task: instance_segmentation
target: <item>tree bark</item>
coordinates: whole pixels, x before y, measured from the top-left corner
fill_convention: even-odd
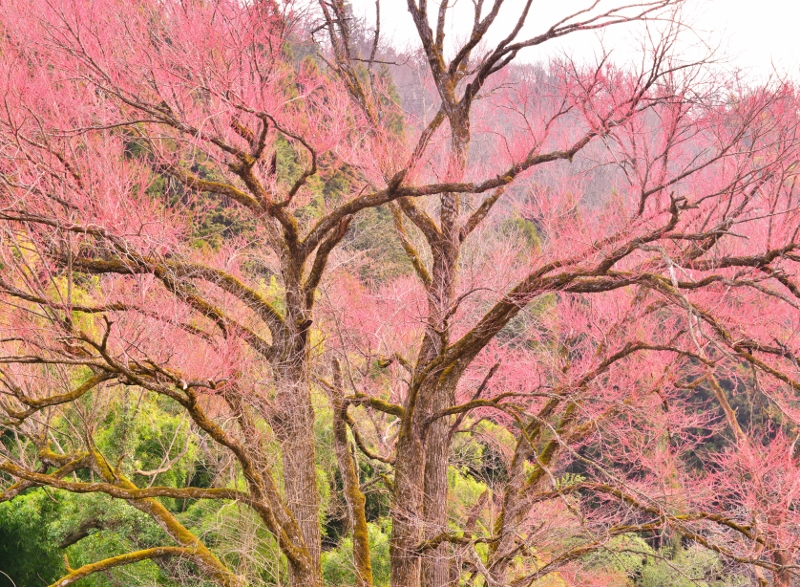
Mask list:
[[[288,508],[301,531],[311,562],[313,570],[310,577],[303,571],[302,576],[290,566],[290,584],[299,587],[321,584],[321,537],[319,513],[320,508],[317,481],[316,456],[314,437],[314,415],[305,356],[300,356],[288,361],[278,371],[278,390],[276,401],[278,408],[277,422],[274,428],[281,447],[285,497]]]
[[[792,574],[788,566],[792,565],[792,558],[784,551],[775,551],[772,555],[773,562],[784,567],[774,573],[774,583],[775,587],[791,587]]]
[[[391,575],[390,584],[394,587],[419,587],[421,566],[417,546],[422,540],[424,527],[421,519],[423,508],[425,451],[421,439],[414,431],[409,418],[403,423],[398,439],[394,486],[394,505],[392,515],[392,534],[390,543]]]
[[[450,335],[449,320],[456,311],[456,290],[460,249],[460,194],[447,192],[441,196],[441,240],[432,246],[434,260],[429,301],[429,321],[432,326],[426,338],[430,350],[439,355],[449,345]],[[428,539],[447,531],[448,471],[451,434],[449,434],[450,418],[441,418],[426,424],[426,447],[424,507],[425,538]],[[451,179],[462,180],[466,168],[470,138],[468,111],[457,110],[459,114],[449,117],[453,134],[448,175]],[[422,587],[446,587],[450,582],[450,545],[445,542],[427,553],[422,562]],[[425,419],[438,412],[454,405],[456,386],[461,373],[453,369],[445,376],[437,377],[421,395],[429,404],[424,412]],[[425,365],[432,357],[425,357],[425,344],[419,365]]]
[[[447,531],[448,472],[450,445],[450,418],[440,418],[429,425],[426,438],[426,456],[424,485],[425,489],[423,510],[425,523],[425,538],[428,539]],[[444,587],[450,584],[450,564],[451,546],[446,542],[425,553],[422,563],[422,587]],[[435,391],[430,412],[434,413],[452,406],[455,402],[455,386],[446,384]]]

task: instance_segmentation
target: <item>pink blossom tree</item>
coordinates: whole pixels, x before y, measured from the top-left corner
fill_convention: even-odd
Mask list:
[[[3,426],[15,439],[2,446],[3,500],[37,486],[122,499],[154,520],[170,542],[68,570],[58,585],[141,560],[187,559],[220,586],[249,584],[165,504],[164,498],[234,501],[246,505],[274,538],[288,566],[291,585],[322,585],[317,421],[323,408],[331,413],[332,440],[353,544],[353,571],[357,585],[373,585],[362,462],[374,463],[391,495],[391,586],[438,587],[463,581],[522,586],[553,575],[580,585],[588,579],[587,556],[617,536],[670,531],[751,568],[759,581],[789,586],[796,559],[796,413],[800,238],[797,180],[797,96],[790,85],[749,88],[673,56],[679,1],[663,0],[606,7],[598,1],[529,38],[522,34],[534,8],[526,1],[501,41],[488,45],[504,2],[478,3],[467,41],[447,44],[448,3],[431,15],[425,0],[407,2],[421,42],[419,91],[433,99],[432,112],[403,112],[381,63],[379,33],[364,47],[343,1],[322,1],[312,7],[260,1],[8,1],[2,5],[0,160]],[[162,485],[139,470],[124,451],[107,454],[97,446],[104,413],[125,388],[164,398],[231,462],[232,475],[208,487]],[[546,69],[511,67],[519,52],[575,32],[650,20],[670,23],[647,47],[639,69],[614,67],[605,57],[592,68],[563,60]],[[346,243],[354,220],[379,207],[388,207],[406,269],[377,283],[352,268],[359,258]],[[464,437],[491,448],[501,465],[477,500],[454,507],[448,475]],[[736,407],[747,395],[761,398],[748,423]],[[63,432],[70,408],[81,416]]]

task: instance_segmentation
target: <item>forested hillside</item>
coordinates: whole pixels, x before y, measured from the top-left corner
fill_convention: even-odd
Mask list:
[[[400,51],[341,0],[2,0],[0,12],[0,586],[450,587],[789,587],[800,584],[800,131],[800,95],[789,81],[748,82],[705,56],[688,59],[677,47],[688,30],[682,19],[684,0],[598,1],[532,31],[536,2],[408,3],[420,49]],[[534,65],[520,59],[557,38],[647,22],[638,60],[620,65],[600,47],[591,63],[563,57]],[[471,27],[454,36],[449,23],[463,10],[474,11]]]

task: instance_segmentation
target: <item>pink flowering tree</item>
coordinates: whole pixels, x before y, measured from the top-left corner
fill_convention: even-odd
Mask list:
[[[800,228],[797,187],[797,97],[790,86],[748,88],[714,76],[710,67],[673,58],[679,1],[595,4],[525,37],[533,2],[522,3],[509,30],[501,30],[501,0],[478,4],[466,41],[445,42],[451,9],[408,0],[422,49],[413,59],[420,93],[434,107],[402,110],[380,54],[380,35],[365,43],[341,0],[305,6],[270,1],[9,1],[0,6],[0,85],[0,261],[2,418],[7,437],[0,460],[3,501],[38,486],[121,499],[159,525],[167,542],[66,570],[58,585],[139,561],[185,559],[220,586],[252,583],[169,506],[168,498],[235,502],[247,508],[277,544],[292,586],[323,585],[319,439],[314,425],[327,417],[352,544],[352,572],[357,586],[374,585],[365,486],[380,481],[391,496],[390,585],[436,587],[468,581],[523,587],[550,575],[578,585],[599,576],[586,557],[620,536],[673,532],[748,567],[762,584],[790,585],[796,559],[797,421]],[[129,389],[167,401],[229,465],[211,484],[165,485],[158,471],[142,471],[124,449],[110,450],[101,442],[104,418]],[[637,69],[615,67],[604,58],[592,67],[563,60],[546,69],[511,67],[519,52],[568,34],[649,19],[666,24]],[[358,270],[366,254],[347,244],[356,222],[377,208],[391,216],[391,240],[402,252],[400,269],[377,280]],[[495,456],[478,498],[454,500],[451,478],[457,452],[477,443]],[[759,398],[748,413],[739,408],[742,397]],[[366,483],[364,464],[381,474]]]

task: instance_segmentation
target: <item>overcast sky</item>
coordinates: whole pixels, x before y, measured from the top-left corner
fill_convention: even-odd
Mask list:
[[[800,0],[686,0],[683,17],[694,26],[695,35],[684,35],[684,45],[707,43],[721,49],[720,55],[726,57],[729,62],[756,75],[763,75],[772,71],[774,65],[779,72],[800,79]],[[533,62],[546,60],[550,55],[564,51],[578,58],[590,57],[598,48],[600,39],[606,48],[612,49],[619,60],[633,56],[634,46],[645,31],[640,27],[616,27],[598,35],[594,33],[582,33],[568,36],[563,41],[527,51],[521,58]],[[401,47],[406,47],[416,39],[413,24],[407,12],[406,0],[381,0],[382,37],[392,40]],[[528,31],[533,34],[541,32],[565,16],[590,4],[590,0],[535,0]],[[453,37],[468,26],[472,4],[471,0],[455,0],[456,18],[449,32]],[[351,0],[356,12],[374,23],[375,0]],[[524,0],[506,0],[499,24],[509,28],[514,12],[518,11]],[[601,6],[611,7],[620,4],[620,0],[601,0]],[[435,14],[439,0],[429,0],[429,11]]]

